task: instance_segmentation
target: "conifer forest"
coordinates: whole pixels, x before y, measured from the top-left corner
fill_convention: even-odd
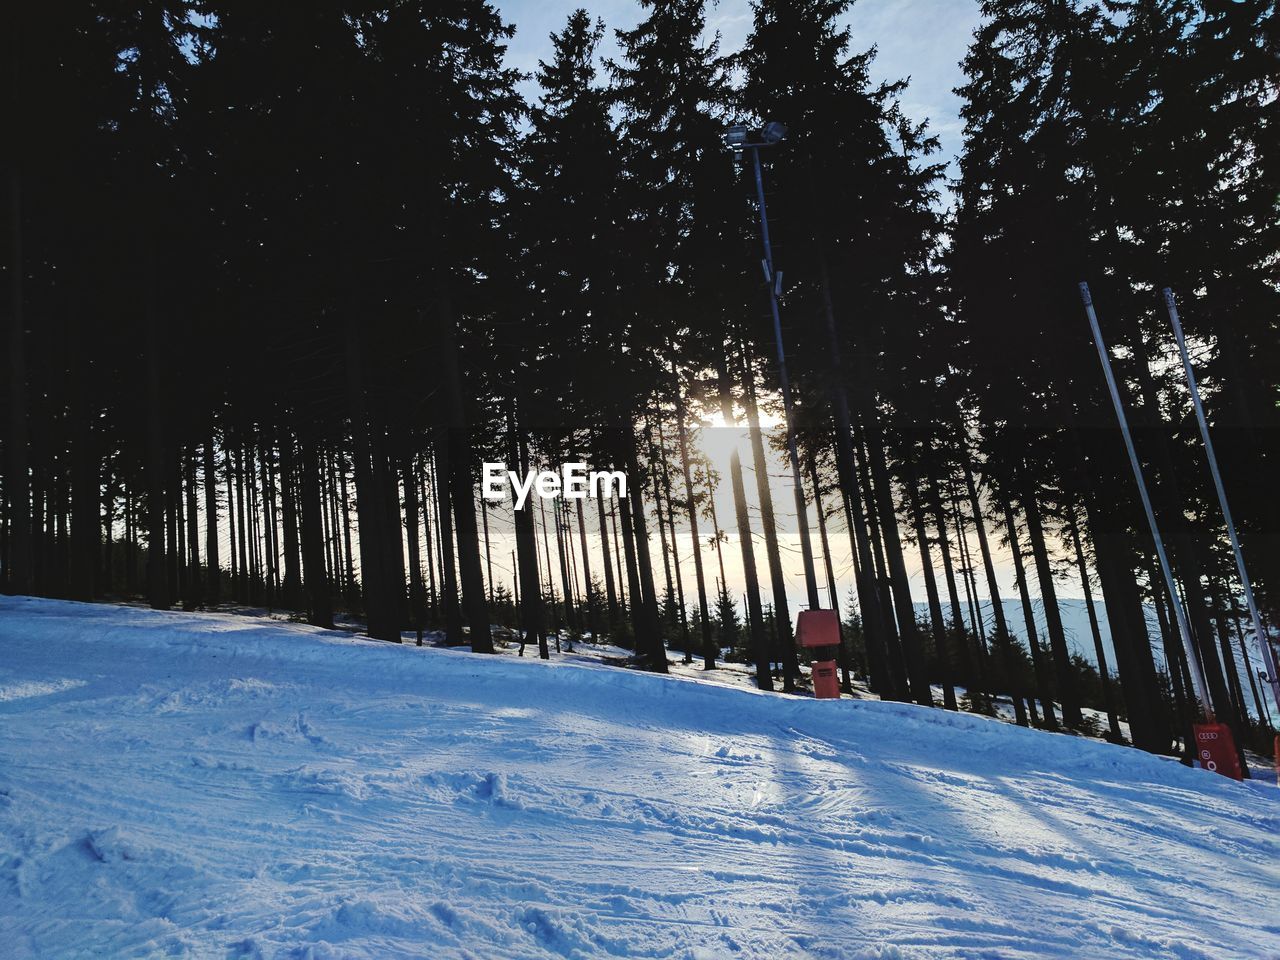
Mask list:
[[[736,663],[760,689],[807,694],[812,680],[793,626],[801,609],[837,609],[842,691],[980,715],[1006,702],[1016,724],[1107,739],[1191,763],[1190,728],[1207,709],[1233,731],[1241,760],[1271,755],[1279,714],[1266,650],[1280,623],[1280,11],[1269,0],[986,0],[961,67],[959,154],[945,156],[927,119],[904,110],[910,79],[879,80],[874,43],[847,28],[848,0],[752,0],[746,42],[731,49],[708,26],[707,0],[642,0],[625,26],[580,9],[561,21],[535,71],[516,70],[504,55],[518,24],[486,0],[234,3],[224,0],[21,4],[4,18],[3,392],[0,396],[0,592],[186,611],[262,610],[321,627],[348,624],[378,640],[549,656],[568,644],[604,641],[625,649],[622,666],[664,673],[677,661],[715,671]],[[626,493],[587,499],[481,496],[484,463],[520,474],[570,463],[626,474]],[[1212,470],[1170,313],[1176,307],[1216,458]],[[1137,482],[1085,302],[1094,312],[1144,487]],[[1082,597],[1089,627],[1072,644],[1061,608]],[[1232,534],[1253,588],[1246,597]]]

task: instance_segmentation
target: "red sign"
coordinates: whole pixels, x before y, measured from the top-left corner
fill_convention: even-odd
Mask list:
[[[1211,724],[1198,724],[1193,726],[1193,733],[1196,743],[1196,756],[1203,768],[1229,777],[1238,781],[1243,779],[1238,756],[1231,731],[1226,725],[1218,723]]]

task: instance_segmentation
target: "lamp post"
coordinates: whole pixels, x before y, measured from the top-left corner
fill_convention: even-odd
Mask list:
[[[728,127],[724,136],[725,144],[737,154],[749,151],[752,158],[759,209],[763,254],[762,265],[770,302],[781,392],[783,397],[788,446],[809,608],[815,610],[821,607],[819,596],[795,435],[793,405],[781,325],[779,299],[781,288],[782,274],[774,269],[759,151],[763,148],[777,145],[786,136],[786,127],[778,121],[770,121],[760,131],[753,131],[741,124]]]

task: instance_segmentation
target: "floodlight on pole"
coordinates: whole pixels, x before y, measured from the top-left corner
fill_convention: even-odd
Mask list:
[[[747,150],[751,151],[757,192],[764,259],[762,265],[771,308],[780,386],[784,406],[787,438],[809,609],[821,608],[818,588],[796,441],[794,411],[780,317],[781,273],[774,268],[759,150],[763,147],[775,146],[785,138],[787,127],[779,121],[769,121],[761,131],[751,131],[744,125],[739,124],[728,127],[724,135],[725,144],[738,155]]]

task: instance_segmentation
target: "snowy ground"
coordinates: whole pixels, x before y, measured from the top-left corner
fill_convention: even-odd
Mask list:
[[[382,644],[300,626],[224,615],[159,614],[137,609],[0,598],[0,955],[7,957],[632,957],[708,958],[871,957],[1280,958],[1280,790],[1261,781],[1241,785],[1127,748],[1026,730],[981,717],[871,701],[820,702],[594,665]]]

